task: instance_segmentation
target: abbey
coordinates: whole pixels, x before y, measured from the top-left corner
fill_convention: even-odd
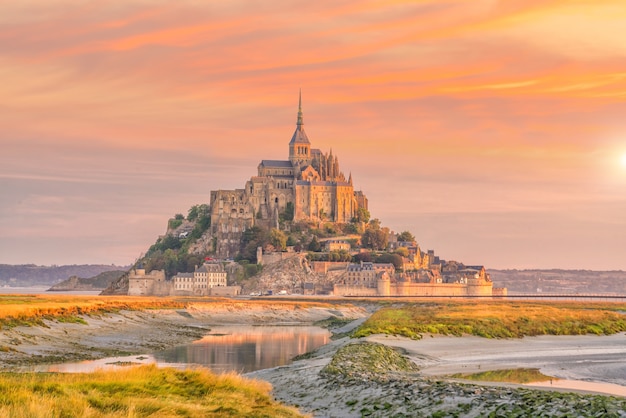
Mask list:
[[[289,160],[262,160],[258,166],[258,174],[247,181],[244,189],[212,191],[210,200],[211,214],[211,231],[215,241],[215,251],[219,257],[230,257],[237,253],[242,235],[245,230],[255,225],[267,227],[278,227],[280,217],[297,221],[305,220],[344,223],[350,222],[360,208],[367,208],[367,199],[362,192],[354,190],[351,173],[348,180],[340,170],[337,156],[313,148],[304,130],[301,95],[300,93],[296,129],[289,143]]]

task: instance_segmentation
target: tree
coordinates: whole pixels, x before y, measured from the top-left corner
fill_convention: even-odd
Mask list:
[[[293,202],[287,202],[286,205],[284,212],[282,212],[279,216],[280,220],[285,221],[292,221],[294,218],[295,211]]]
[[[381,224],[379,219],[375,218],[370,220],[367,228],[375,230],[377,230],[381,228]]]
[[[395,253],[403,257],[408,257],[409,253],[408,248],[404,247],[400,247],[395,250]]]
[[[397,240],[401,242],[415,242],[415,237],[408,231],[403,231],[403,232],[399,234]]]
[[[257,263],[256,252],[258,247],[265,247],[269,242],[269,232],[264,228],[258,226],[254,226],[249,228],[242,234],[241,245],[241,249],[240,253],[237,257],[238,260],[248,260],[252,263]]]
[[[372,262],[373,258],[371,252],[361,252],[353,256],[353,261],[357,263],[362,262]]]
[[[187,219],[188,221],[192,221],[198,218],[198,205],[194,205],[189,209]]]
[[[342,232],[345,234],[358,234],[358,227],[353,223],[342,224]]]
[[[356,213],[352,220],[353,223],[358,223],[362,222],[364,223],[368,223],[370,219],[370,212],[365,208],[362,207],[358,208]]]
[[[309,243],[307,249],[310,251],[317,252],[321,251],[321,246],[318,240],[317,241],[317,237],[313,236],[312,240]]]
[[[292,246],[296,246],[298,243],[298,241],[291,235],[289,235],[287,239],[286,244],[288,247]]]
[[[156,245],[158,250],[165,251],[169,249],[178,249],[180,248],[182,244],[179,238],[173,235],[169,234],[163,238],[159,241],[158,241]]]
[[[368,228],[364,233],[361,238],[361,243],[364,248],[369,248],[375,250],[382,250],[387,248],[388,242],[388,235],[385,230],[380,229],[376,229]]]
[[[274,228],[270,230],[269,239],[269,243],[277,249],[282,251],[286,250],[287,235],[278,229]]]
[[[174,219],[179,220],[184,220],[184,216],[182,214],[178,213],[176,214],[175,215]]]
[[[393,264],[396,270],[401,271],[403,270],[403,261],[401,256],[397,254],[388,253],[384,253],[375,258],[375,263],[389,263]]]

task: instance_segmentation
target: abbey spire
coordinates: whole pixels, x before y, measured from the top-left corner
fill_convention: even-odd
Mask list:
[[[299,95],[299,99],[296,129],[289,144],[289,159],[292,163],[294,165],[310,164],[311,160],[311,146],[307,136],[303,128],[302,96],[300,89]]]
[[[299,95],[299,103],[298,110],[297,123],[297,127],[300,129],[302,129],[303,122],[302,103],[302,99],[301,90],[300,88]]]

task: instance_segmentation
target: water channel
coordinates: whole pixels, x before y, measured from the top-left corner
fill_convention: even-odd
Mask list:
[[[113,369],[130,365],[149,364],[156,364],[163,367],[190,368],[201,366],[218,373],[231,371],[243,373],[289,364],[295,356],[311,351],[329,342],[331,333],[325,329],[313,326],[262,326],[234,325],[213,327],[209,333],[201,339],[188,344],[155,353],[120,357],[113,357],[96,360],[43,366],[37,366],[35,371],[47,371],[76,373],[93,371],[100,369]]]

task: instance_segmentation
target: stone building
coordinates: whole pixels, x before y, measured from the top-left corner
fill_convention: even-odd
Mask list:
[[[362,262],[358,263],[351,263],[347,266],[345,275],[343,281],[344,284],[354,286],[363,286],[376,289],[378,280],[385,275],[388,276],[393,276],[395,269],[394,265],[390,263],[383,263]]]
[[[128,295],[135,296],[146,296],[150,295],[161,296],[165,296],[170,294],[170,282],[166,280],[165,270],[154,270],[149,273],[142,267],[130,269],[128,283],[129,281]]]
[[[338,157],[332,151],[325,153],[312,147],[304,128],[301,95],[300,97],[296,128],[288,145],[288,160],[262,160],[258,166],[258,175],[250,178],[242,189],[212,191],[210,199],[211,213],[211,232],[215,239],[215,251],[219,257],[233,257],[239,250],[240,240],[244,231],[255,225],[263,226],[269,228],[278,227],[281,215],[296,221],[305,220],[344,223],[350,222],[360,207],[367,208],[368,200],[362,192],[354,190],[352,176],[346,177],[340,169]]]
[[[223,287],[227,286],[227,274],[221,263],[205,263],[201,266],[196,266],[194,273],[179,273],[172,278],[174,294],[184,295],[182,294],[205,295],[211,294],[211,289],[217,287]]]
[[[350,251],[351,249],[351,243],[346,240],[333,239],[329,239],[324,242],[324,247],[325,251],[331,252],[332,251]]]

